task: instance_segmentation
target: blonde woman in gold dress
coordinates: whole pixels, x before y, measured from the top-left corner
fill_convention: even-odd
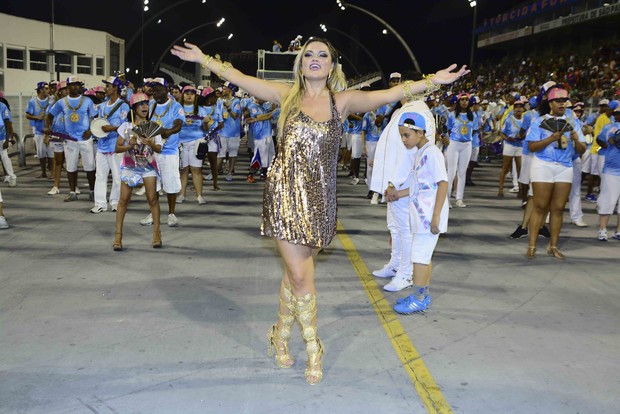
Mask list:
[[[273,237],[284,262],[284,273],[280,288],[280,303],[277,323],[271,327],[268,334],[270,355],[275,355],[276,366],[289,369],[295,362],[287,347],[291,328],[295,320],[300,323],[308,357],[305,373],[306,381],[311,385],[318,384],[322,378],[323,345],[316,333],[316,293],[314,279],[314,259],[320,249],[329,244],[335,234],[336,224],[336,186],[338,154],[342,132],[342,121],[351,113],[363,113],[406,97],[435,90],[439,84],[450,84],[470,71],[464,66],[454,73],[455,64],[424,80],[402,84],[389,89],[373,91],[345,90],[346,82],[338,61],[338,53],[327,40],[315,37],[309,39],[299,52],[294,63],[294,84],[262,80],[246,75],[232,67],[230,63],[221,61],[203,53],[197,46],[187,43],[183,46],[175,46],[171,52],[183,60],[199,63],[225,80],[233,83],[257,98],[280,104],[278,155],[269,171],[265,185],[263,215],[261,229],[263,235]]]

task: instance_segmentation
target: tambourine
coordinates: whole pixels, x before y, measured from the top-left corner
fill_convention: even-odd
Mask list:
[[[90,128],[90,130],[93,136],[97,138],[105,138],[108,134],[109,133],[103,131],[102,127],[104,126],[108,126],[111,124],[110,123],[107,119],[103,118],[96,118],[91,121]]]

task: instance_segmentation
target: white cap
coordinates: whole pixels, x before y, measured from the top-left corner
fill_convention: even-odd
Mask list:
[[[552,86],[556,85],[556,82],[552,81],[550,81],[543,84],[542,89],[543,93],[546,93]]]
[[[601,99],[598,104],[599,106],[604,105],[609,105],[609,100],[607,99]]]
[[[85,83],[76,75],[71,75],[66,79],[67,84],[76,83]]]
[[[399,80],[402,76],[401,74],[397,72],[394,72],[390,74],[390,79],[395,78],[399,78]]]

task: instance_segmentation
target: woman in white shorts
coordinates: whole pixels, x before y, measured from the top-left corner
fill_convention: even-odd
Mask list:
[[[196,145],[206,134],[213,122],[207,117],[207,113],[205,108],[198,105],[196,90],[194,86],[188,85],[183,88],[181,96],[185,118],[183,125],[179,134],[179,141],[182,145],[182,149],[180,153],[180,170],[181,190],[176,200],[177,203],[183,203],[186,197],[186,192],[190,169],[192,174],[192,181],[196,194],[198,205],[207,203],[202,194],[203,178],[202,171],[203,159],[196,158]]]
[[[511,170],[514,158],[516,165],[518,177],[521,173],[521,166],[523,139],[520,135],[520,131],[522,127],[524,110],[526,101],[524,97],[514,102],[514,110],[512,114],[507,117],[500,133],[504,141],[503,150],[503,163],[499,178],[499,184],[498,197],[504,198],[504,184],[507,173]]]
[[[563,214],[571,188],[573,177],[573,154],[583,154],[586,147],[583,136],[571,119],[565,116],[568,92],[558,86],[548,91],[548,100],[542,101],[539,110],[541,117],[533,121],[525,140],[530,151],[534,154],[531,167],[530,176],[533,193],[534,210],[530,221],[529,242],[527,253],[527,258],[534,258],[536,254],[536,241],[547,211],[550,211],[550,229],[551,235],[547,253],[558,259],[562,260],[566,257],[559,251],[557,246],[563,219]],[[564,122],[571,126],[566,128],[567,132],[550,132],[548,125],[557,125],[557,122]]]
[[[161,152],[163,142],[161,134],[151,138],[139,137],[132,131],[133,127],[147,120],[149,97],[143,93],[134,93],[129,101],[132,113],[131,117],[132,121],[123,123],[117,130],[118,135],[115,152],[124,154],[121,164],[121,192],[116,214],[115,237],[112,250],[122,251],[122,233],[124,220],[134,187],[143,184],[146,190],[146,196],[153,219],[153,248],[161,248],[162,244],[160,228],[160,210],[158,192],[161,187],[159,168],[153,154]]]

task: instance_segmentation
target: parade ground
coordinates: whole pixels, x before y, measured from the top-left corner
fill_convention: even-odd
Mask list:
[[[2,186],[5,214],[11,228],[0,232],[0,413],[66,414],[183,413],[464,413],[520,414],[525,413],[610,414],[619,412],[620,361],[620,241],[598,242],[596,236],[598,219],[594,204],[583,201],[585,229],[572,225],[566,213],[559,246],[568,258],[561,262],[545,254],[547,240],[540,238],[536,260],[525,259],[527,239],[508,239],[523,216],[519,200],[508,192],[505,199],[496,199],[499,162],[485,163],[474,174],[475,187],[466,187],[465,208],[450,210],[449,232],[440,239],[434,258],[430,311],[420,315],[395,315],[390,306],[412,291],[391,293],[381,290],[388,280],[374,278],[370,272],[383,266],[389,258],[385,205],[369,205],[364,184],[350,185],[345,172],[339,171],[339,233],[317,259],[318,333],[325,345],[323,382],[316,386],[307,385],[304,376],[306,354],[298,328],[294,326],[290,348],[296,360],[291,370],[278,369],[267,355],[267,330],[277,319],[278,289],[283,270],[273,241],[259,235],[263,184],[245,182],[245,159],[232,182],[221,181],[222,191],[214,192],[210,182],[205,182],[206,205],[199,205],[190,190],[185,203],[177,205],[178,228],[167,227],[165,197],[161,199],[163,249],[151,248],[152,229],[138,223],[149,212],[144,196],[134,196],[126,217],[122,252],[113,252],[115,213],[91,214],[85,175],[78,175],[81,194],[76,202],[63,202],[68,190],[64,175],[60,195],[47,196],[52,180],[34,178],[40,173],[33,158],[17,172],[17,187]]]

